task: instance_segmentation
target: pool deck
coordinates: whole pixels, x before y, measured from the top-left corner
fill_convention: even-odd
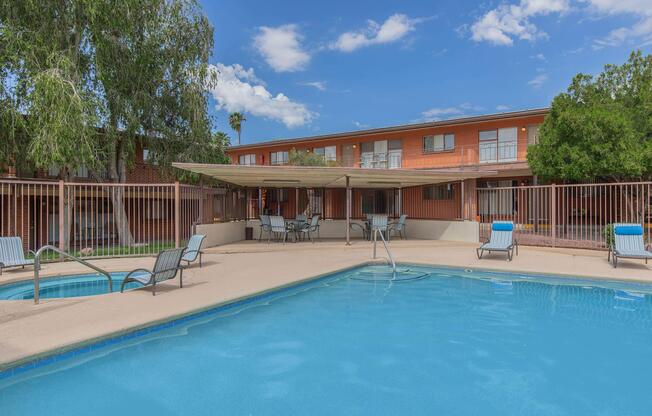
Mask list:
[[[80,298],[58,299],[43,299],[39,305],[34,305],[33,301],[0,301],[0,370],[54,351],[60,351],[111,335],[115,335],[279,287],[351,267],[371,260],[371,246],[369,242],[355,241],[347,248],[342,241],[327,241],[315,243],[268,244],[248,241],[206,249],[202,269],[195,264],[184,272],[184,289],[179,289],[179,279],[160,284],[154,297],[149,289]],[[411,240],[407,241],[392,241],[391,248],[397,262],[426,264],[591,277],[652,283],[652,262],[648,268],[643,261],[621,260],[616,270],[606,262],[606,252],[582,250],[523,247],[512,262],[506,262],[504,254],[496,253],[478,261],[475,254],[476,244],[439,241]],[[99,259],[92,262],[109,271],[125,271],[140,267],[152,268],[154,257],[139,258]],[[42,276],[85,273],[89,270],[76,262],[44,264]],[[32,278],[33,270],[7,269],[0,278],[1,283]],[[382,246],[379,246],[379,257],[383,256]]]

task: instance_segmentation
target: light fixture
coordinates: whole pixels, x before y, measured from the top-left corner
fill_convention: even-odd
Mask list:
[[[524,132],[526,131],[526,127],[522,127],[521,131]]]
[[[354,149],[358,146],[354,144],[352,147],[353,147]]]

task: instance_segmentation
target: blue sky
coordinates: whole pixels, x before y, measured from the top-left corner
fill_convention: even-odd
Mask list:
[[[211,91],[211,108],[218,128],[236,137],[228,126],[228,112],[243,111],[247,118],[242,130],[242,144],[439,119],[547,106],[555,95],[567,87],[573,75],[579,72],[598,73],[605,63],[623,63],[632,50],[639,48],[649,54],[652,49],[652,0],[516,0],[479,2],[458,0],[430,1],[333,1],[326,2],[290,1],[202,0],[202,7],[215,29],[215,46],[211,62],[219,72],[218,83]]]

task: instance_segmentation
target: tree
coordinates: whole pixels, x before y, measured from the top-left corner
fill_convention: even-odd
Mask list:
[[[125,182],[127,169],[133,164],[135,144],[139,141],[147,141],[154,157],[165,167],[178,158],[185,160],[201,159],[217,153],[205,149],[215,149],[205,92],[215,81],[216,73],[209,68],[208,61],[213,45],[213,30],[195,0],[72,0],[59,2],[34,0],[7,0],[0,7],[0,130],[3,142],[0,163],[17,164],[22,155],[21,145],[27,149],[27,159],[38,168],[61,167],[64,174],[84,164],[98,178],[100,171],[106,171],[110,180],[117,183]],[[119,186],[111,196],[120,243],[128,246],[133,242],[123,205],[123,190]]]
[[[652,55],[644,56],[638,51],[633,53],[624,65],[607,65],[602,73],[594,77],[586,74],[579,74],[574,77],[567,91],[555,97],[552,103],[550,112],[541,127],[539,143],[528,149],[528,161],[534,174],[540,176],[543,180],[572,182],[594,180],[624,181],[629,180],[649,180],[652,176]]]
[[[234,112],[229,115],[229,125],[237,134],[238,139],[237,144],[240,145],[241,141],[241,136],[242,122],[246,121],[244,114],[239,112]]]
[[[288,157],[288,161],[289,165],[298,166],[338,166],[337,162],[328,160],[322,155],[317,154],[313,152],[306,151],[293,148],[289,152]]]

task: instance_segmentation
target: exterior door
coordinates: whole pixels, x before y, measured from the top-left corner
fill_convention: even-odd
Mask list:
[[[345,167],[354,167],[355,163],[354,156],[354,148],[352,144],[348,145],[342,145],[342,166]]]

